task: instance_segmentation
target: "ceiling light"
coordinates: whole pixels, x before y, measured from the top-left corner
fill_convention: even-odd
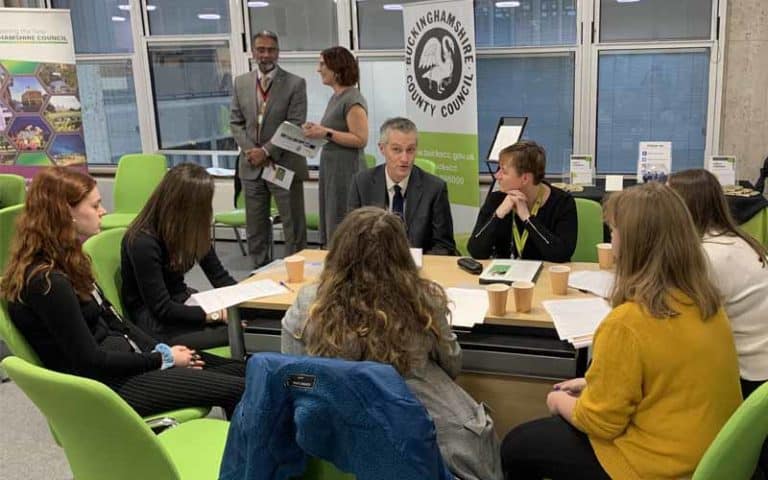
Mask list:
[[[198,19],[205,20],[220,20],[221,18],[220,14],[214,13],[199,13],[197,16]]]
[[[126,20],[126,18],[122,16],[112,16],[111,19],[114,22],[125,22]]]
[[[116,7],[120,10],[125,11],[130,11],[131,8],[130,5],[126,4],[120,4]]]
[[[390,11],[402,11],[404,7],[400,4],[384,4],[382,8],[385,10]]]
[[[265,1],[247,1],[247,6],[251,8],[258,8],[267,7],[269,6],[269,2]]]
[[[641,0],[616,0],[618,4],[619,3],[636,3],[640,1]]]
[[[495,2],[495,7],[498,8],[513,8],[518,7],[522,4],[518,1],[514,0],[515,1],[501,1]]]
[[[149,4],[148,3],[146,7],[147,11],[153,11],[157,9],[157,6],[155,5]]]

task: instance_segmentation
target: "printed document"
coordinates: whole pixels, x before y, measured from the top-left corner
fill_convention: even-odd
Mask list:
[[[272,164],[267,165],[263,168],[262,177],[265,181],[272,183],[286,190],[289,190],[294,176],[295,172],[278,164]]]
[[[272,144],[305,157],[313,157],[319,152],[321,148],[327,141],[324,139],[310,139],[304,136],[302,128],[287,121],[284,121],[270,140]]]
[[[219,288],[193,294],[186,304],[191,305],[198,305],[207,313],[209,313],[227,308],[244,302],[252,299],[287,293],[287,289],[271,279],[267,279],[250,282],[241,283],[231,286]]]
[[[542,264],[542,261],[509,259],[494,259],[491,263],[482,273],[479,280],[480,284],[497,283],[505,283],[510,284],[516,281],[529,281],[533,282]]]
[[[446,288],[446,292],[449,302],[449,309],[451,313],[451,323],[452,327],[458,327],[471,328],[476,324],[482,324],[489,306],[488,295],[484,289],[474,288]]]
[[[593,334],[601,322],[612,309],[603,298],[581,298],[583,299],[559,300],[542,301],[542,305],[551,317],[559,337],[562,340],[566,340],[580,347],[590,344]]]

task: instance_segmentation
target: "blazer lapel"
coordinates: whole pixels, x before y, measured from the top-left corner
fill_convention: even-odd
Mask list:
[[[418,209],[422,194],[422,172],[418,167],[414,166],[411,173],[406,192],[405,213],[405,219],[408,230],[410,230],[413,219]]]
[[[389,204],[389,200],[386,183],[384,165],[381,165],[375,169],[371,179],[371,199],[374,205],[379,206],[388,210]]]
[[[284,72],[279,66],[274,68],[278,69],[277,70],[273,79],[269,90],[268,99],[264,115],[264,118],[268,118],[270,114],[272,107],[273,103],[279,99],[280,99],[283,92],[283,80]]]

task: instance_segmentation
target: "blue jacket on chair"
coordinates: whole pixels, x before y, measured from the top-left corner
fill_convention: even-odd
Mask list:
[[[354,474],[358,480],[449,480],[454,478],[445,465],[437,445],[435,428],[426,410],[414,396],[396,370],[389,365],[372,362],[356,362],[317,357],[300,357],[265,353],[254,355],[248,362],[245,392],[232,417],[220,473],[220,480],[285,480],[299,477],[304,473],[309,455],[329,461],[339,469]]]

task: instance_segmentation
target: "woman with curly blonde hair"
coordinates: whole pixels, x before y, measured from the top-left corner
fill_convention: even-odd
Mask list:
[[[442,288],[434,282],[421,278],[409,250],[404,224],[400,218],[380,208],[365,207],[353,211],[343,220],[333,237],[323,270],[317,283],[304,287],[282,321],[282,352],[299,355],[305,354],[359,361],[374,361],[390,364],[402,375],[417,398],[422,402],[434,421],[441,453],[452,472],[461,478],[491,480],[501,478],[498,444],[491,419],[487,412],[453,381],[461,370],[461,349],[448,321],[447,298]]]

